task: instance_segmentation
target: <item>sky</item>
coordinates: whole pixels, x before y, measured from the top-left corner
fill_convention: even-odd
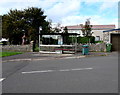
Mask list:
[[[84,24],[86,20],[86,19],[90,18],[90,21],[92,25],[102,25],[115,24],[117,29],[118,25],[118,4],[119,0],[0,0],[0,15],[7,14],[11,8],[13,10],[15,9],[22,10],[29,7],[35,7],[42,8],[43,12],[44,10],[44,15],[47,15],[47,20],[51,19],[52,21],[52,23],[59,23],[63,26],[71,25],[75,25]]]

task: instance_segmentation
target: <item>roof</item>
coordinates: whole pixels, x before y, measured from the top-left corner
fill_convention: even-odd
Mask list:
[[[61,36],[66,35],[80,35],[76,33],[42,33],[39,35],[63,35]]]
[[[97,29],[101,30],[110,29],[114,29],[115,27],[115,25],[92,25],[92,29]],[[75,25],[71,26],[65,26],[69,29],[67,30],[77,29],[81,29],[81,26],[79,25]]]
[[[117,31],[119,30],[120,32],[120,28],[116,29],[113,29],[104,31],[102,32],[106,32]]]

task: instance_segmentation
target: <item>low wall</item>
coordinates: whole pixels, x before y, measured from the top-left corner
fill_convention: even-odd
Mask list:
[[[87,44],[89,47],[89,51],[104,51],[105,53],[106,49],[106,43],[98,43],[94,44]],[[77,46],[77,50],[83,51],[82,50],[82,44],[81,44]]]
[[[33,45],[3,45],[2,47],[2,51],[12,51],[25,52],[32,52],[33,50]]]
[[[95,44],[87,44],[89,47],[89,51],[104,51],[105,53],[106,49],[106,43],[99,43]],[[46,46],[42,46],[41,49],[43,51],[55,51],[53,50],[58,49],[58,47],[54,47]],[[76,51],[82,51],[82,44],[78,44],[76,49],[78,50]],[[68,49],[75,49],[75,47],[71,47]],[[59,48],[63,48],[65,47],[61,47]]]
[[[2,51],[13,51],[26,52],[33,52],[33,45],[31,44],[29,45],[6,45],[2,46]],[[104,51],[105,53],[106,49],[106,44],[104,43],[98,43],[100,44],[96,43],[98,44],[86,44],[89,45],[89,51]],[[43,46],[39,48],[43,51],[56,51],[54,50],[59,48],[57,47],[47,47],[49,46],[45,47],[47,46]],[[77,49],[76,47],[77,51],[82,51],[82,44],[77,45]],[[71,47],[68,49],[75,49],[75,47]],[[64,48],[63,46],[62,48]]]

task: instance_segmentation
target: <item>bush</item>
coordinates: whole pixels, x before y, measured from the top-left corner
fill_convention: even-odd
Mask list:
[[[95,41],[95,43],[103,43],[103,41]]]
[[[78,43],[83,43],[81,44],[86,43],[95,43],[95,37],[91,36],[89,37],[78,37],[78,40],[77,38]]]
[[[37,45],[34,50],[35,52],[39,52],[39,47]]]
[[[78,43],[83,43],[81,44],[88,43],[95,43],[95,37],[91,36],[87,37],[77,37],[77,44]],[[70,37],[66,40],[68,40],[68,43],[66,44],[75,43],[76,41],[76,37]]]

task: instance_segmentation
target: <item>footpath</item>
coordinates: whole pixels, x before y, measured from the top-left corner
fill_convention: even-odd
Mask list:
[[[44,54],[37,52],[28,52],[26,53],[20,54],[11,56],[5,57],[2,58],[2,62],[15,61],[24,61],[39,60],[45,60],[52,59],[67,58],[79,58],[88,57],[103,56],[107,56],[112,55],[117,52],[89,52],[89,54],[88,55],[84,55],[80,52],[75,54]]]

